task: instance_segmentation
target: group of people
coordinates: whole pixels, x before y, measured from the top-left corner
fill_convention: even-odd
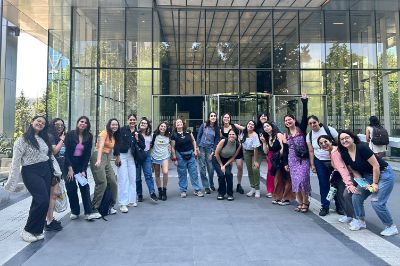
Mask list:
[[[61,223],[53,218],[55,186],[60,178],[64,179],[71,210],[70,219],[79,219],[80,211],[78,186],[80,191],[86,220],[100,219],[99,208],[107,187],[112,193],[112,205],[108,214],[117,214],[117,205],[121,213],[126,213],[139,202],[143,201],[142,171],[151,201],[167,201],[168,172],[170,159],[177,168],[180,196],[185,199],[188,195],[188,174],[196,197],[202,197],[216,190],[213,176],[216,171],[218,178],[217,200],[234,201],[232,165],[236,162],[237,170],[236,193],[245,194],[241,184],[245,162],[251,187],[246,196],[260,198],[260,166],[263,157],[267,158],[266,197],[272,199],[272,203],[283,206],[288,205],[295,199],[298,203],[294,210],[300,213],[307,213],[309,209],[311,188],[310,179],[310,170],[318,175],[321,200],[320,217],[329,214],[330,200],[328,196],[332,186],[338,190],[334,198],[337,213],[342,214],[339,222],[348,223],[351,230],[366,229],[364,203],[367,196],[374,195],[371,204],[380,219],[386,227],[380,234],[387,236],[398,234],[397,230],[386,204],[393,188],[395,175],[390,165],[381,158],[383,149],[362,143],[354,133],[348,130],[338,131],[331,127],[322,124],[315,115],[308,116],[308,98],[304,94],[301,99],[303,107],[301,122],[297,121],[295,116],[289,114],[284,117],[285,130],[281,131],[266,113],[259,114],[257,121],[249,120],[245,126],[232,123],[230,114],[222,114],[222,124],[218,123],[217,114],[212,111],[198,130],[197,139],[186,127],[184,119],[176,119],[172,127],[165,122],[161,122],[153,133],[151,123],[146,117],[141,118],[137,126],[137,116],[130,113],[125,126],[121,127],[117,119],[110,119],[98,137],[92,153],[93,138],[89,117],[79,116],[74,130],[66,132],[64,121],[58,117],[49,124],[44,116],[34,117],[27,131],[15,142],[11,170],[5,189],[17,191],[21,179],[32,196],[32,203],[26,225],[21,234],[23,240],[33,242],[44,238],[43,230],[62,230]],[[95,182],[94,195],[91,201],[89,183],[80,181],[87,178],[87,169],[89,165]],[[367,129],[367,139],[369,142],[378,126],[376,117],[371,117],[371,124]],[[157,196],[152,175],[153,170],[158,191]],[[116,171],[114,172],[111,159],[114,154]],[[311,130],[307,133],[308,125]]]

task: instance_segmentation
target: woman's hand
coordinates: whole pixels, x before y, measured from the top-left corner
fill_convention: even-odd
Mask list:
[[[74,173],[72,168],[69,168],[67,175],[68,181],[73,181],[74,179]]]
[[[259,164],[256,160],[253,164],[253,168],[256,169],[260,168],[259,167]]]
[[[138,142],[139,139],[139,133],[137,132],[135,132],[135,137]]]
[[[117,156],[115,160],[115,165],[118,167],[122,166],[121,165],[121,161],[119,156]]]
[[[96,167],[99,167],[101,163],[100,159],[99,161],[98,159],[95,164]]]
[[[196,159],[198,156],[198,150],[196,149],[194,149],[194,155]]]
[[[63,141],[64,143],[65,139],[65,132],[61,132],[63,133],[59,136],[59,139]]]
[[[214,152],[210,153],[210,154],[208,158],[208,160],[210,160],[211,162],[212,158],[213,154],[214,156]]]
[[[360,194],[360,193],[356,187],[354,186],[350,186],[346,189],[348,189],[348,191],[354,194]]]
[[[173,160],[173,163],[176,167],[178,164],[177,160],[176,159],[174,162]]]
[[[369,187],[373,189],[374,190],[370,192],[375,193],[377,193],[379,189],[378,184],[374,183],[370,185],[371,186]]]
[[[286,172],[289,172],[289,166],[287,165],[285,165],[284,168]]]
[[[266,143],[266,141],[262,133],[260,133],[259,138],[261,141],[261,142]]]
[[[86,177],[86,173],[85,172],[81,172],[81,175],[84,177]]]
[[[225,165],[221,166],[221,170],[225,175],[226,170]]]

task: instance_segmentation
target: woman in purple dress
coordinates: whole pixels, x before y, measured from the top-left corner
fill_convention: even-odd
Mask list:
[[[292,183],[292,190],[296,193],[296,197],[299,204],[295,210],[296,211],[304,213],[308,212],[310,202],[309,201],[309,196],[311,192],[310,177],[310,164],[307,147],[305,139],[307,124],[308,108],[307,104],[309,99],[304,94],[301,98],[303,105],[303,111],[301,123],[299,125],[298,123],[293,115],[285,115],[284,120],[285,126],[288,130],[287,142],[289,146],[288,159],[288,165],[285,166],[286,170],[290,172]]]

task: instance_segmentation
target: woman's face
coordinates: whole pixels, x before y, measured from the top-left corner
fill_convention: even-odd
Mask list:
[[[259,120],[263,125],[267,120],[268,122],[268,116],[264,114],[262,114],[259,119]]]
[[[181,119],[177,119],[179,120],[176,120],[175,125],[177,129],[182,129],[183,127],[183,121]]]
[[[148,127],[148,122],[146,120],[142,120],[140,123],[140,129],[142,130],[146,130]]]
[[[270,124],[266,123],[264,123],[263,128],[265,132],[270,134],[272,131],[272,126]]]
[[[231,130],[228,135],[228,140],[232,142],[236,141],[237,137],[236,133],[232,130]]]
[[[354,140],[351,136],[346,133],[341,133],[339,136],[339,140],[342,146],[346,148],[347,148],[353,145],[354,144]]]
[[[322,147],[320,148],[326,151],[331,151],[333,146],[331,141],[327,139],[323,138],[320,138],[319,142],[319,146]]]
[[[217,117],[216,113],[211,113],[209,117],[211,123],[215,123],[217,118]]]
[[[115,120],[113,120],[110,125],[110,127],[113,133],[117,131],[119,129],[119,125],[117,121]]]
[[[288,116],[286,118],[285,116],[284,122],[286,127],[289,128],[295,125],[295,121],[292,117]]]
[[[308,123],[310,127],[313,131],[319,131],[320,127],[319,125],[319,121],[316,120],[312,118],[311,117],[308,121]]]
[[[127,119],[129,120],[127,121],[130,128],[134,128],[136,126],[136,122],[137,120],[135,116],[131,116]]]
[[[159,130],[161,133],[165,133],[167,129],[167,125],[164,123],[163,123],[159,126]]]
[[[87,128],[88,124],[87,120],[84,118],[83,118],[79,120],[77,124],[78,129],[83,130],[85,130]]]
[[[249,132],[250,132],[254,131],[255,125],[253,121],[249,121],[246,127]]]
[[[230,124],[231,120],[230,116],[227,114],[226,113],[223,117],[223,123],[226,124]]]
[[[33,128],[35,131],[36,132],[40,132],[45,127],[46,123],[46,122],[45,118],[41,117],[37,117],[36,119],[31,122],[31,124]]]
[[[58,133],[62,133],[64,130],[65,125],[64,124],[62,120],[57,120],[54,124],[55,127]]]

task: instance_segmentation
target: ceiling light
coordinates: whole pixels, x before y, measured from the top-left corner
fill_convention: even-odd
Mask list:
[[[334,25],[344,25],[344,23],[342,22],[333,22]]]

